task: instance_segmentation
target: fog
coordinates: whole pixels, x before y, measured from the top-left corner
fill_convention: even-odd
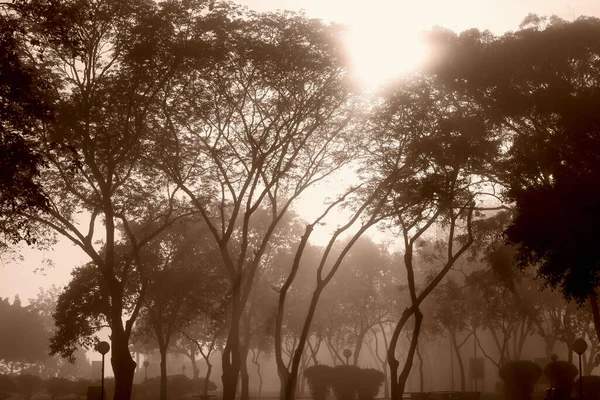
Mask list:
[[[582,17],[551,2],[524,11],[522,3],[423,2],[410,7],[377,2],[382,8],[308,2],[303,12],[295,2],[147,1],[30,1],[0,4],[0,235],[0,400],[72,398],[134,400],[309,398],[316,400],[484,399],[589,398],[600,391],[600,314],[597,297],[600,275],[596,236],[600,223],[600,130],[600,9],[582,4]]]

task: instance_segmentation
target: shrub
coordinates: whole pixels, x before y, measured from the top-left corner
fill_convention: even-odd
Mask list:
[[[360,386],[362,375],[362,371],[359,367],[348,365],[341,365],[333,368],[331,375],[331,384],[335,396],[337,400],[352,400],[356,398],[356,395]]]
[[[305,369],[304,376],[306,377],[310,392],[314,400],[325,400],[327,396],[331,382],[332,367],[325,365],[315,365]]]
[[[33,394],[39,392],[43,387],[43,380],[39,377],[34,375],[26,374],[22,374],[14,377],[15,382],[17,387],[17,392],[22,395],[23,395],[26,400],[29,400]]]
[[[202,393],[204,389],[204,385],[205,379],[204,377],[199,377],[201,378],[196,378],[192,379],[192,391],[196,393]],[[208,382],[208,389],[209,391],[213,391],[218,389],[218,387],[214,381],[210,380]]]
[[[11,396],[11,393],[15,392],[17,388],[15,383],[11,376],[10,375],[0,374],[0,400],[3,400]]]
[[[534,389],[534,385],[542,373],[541,369],[535,362],[520,360],[518,361],[511,361],[507,363],[500,368],[499,374],[504,383],[507,397],[512,400],[529,400]]]
[[[77,399],[81,399],[83,397],[87,395],[87,388],[93,385],[91,381],[87,379],[80,378],[73,382],[73,392],[77,398]]]
[[[54,377],[48,379],[45,383],[46,390],[50,395],[53,400],[58,397],[65,396],[74,393],[74,386],[73,382],[65,378]]]
[[[600,400],[600,376],[582,376],[583,386],[583,398],[586,400]],[[578,379],[575,383],[575,390],[577,394],[577,398],[580,398],[580,384]]]
[[[384,381],[385,377],[384,373],[376,369],[362,369],[361,374],[360,384],[358,390],[358,400],[372,400],[376,397],[379,392],[380,388]]]
[[[578,370],[572,363],[565,361],[552,361],[544,368],[544,374],[549,381],[551,386],[555,389],[554,396],[555,400],[567,400],[571,398],[571,394],[573,387],[573,380],[578,374]]]
[[[169,398],[174,399],[178,399],[192,392],[192,380],[181,373],[176,375],[169,375],[167,378],[167,393]]]

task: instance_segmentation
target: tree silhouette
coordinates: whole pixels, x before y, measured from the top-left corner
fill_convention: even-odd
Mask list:
[[[40,169],[47,163],[41,150],[36,130],[40,125],[52,122],[54,115],[53,95],[43,72],[35,68],[28,60],[25,48],[27,44],[23,38],[26,28],[23,23],[10,12],[0,14],[0,46],[3,50],[0,56],[0,152],[3,156],[0,161],[0,251],[6,246],[23,240],[29,243],[34,242],[41,232],[34,222],[23,216],[18,212],[45,212],[48,202],[39,183]]]
[[[22,306],[19,298],[16,295],[12,305],[7,299],[0,299],[0,320],[3,321],[0,325],[0,368],[4,374],[13,374],[24,370],[31,365],[47,358],[47,352],[48,340],[46,336],[43,321],[34,309]]]
[[[53,119],[45,124],[34,124],[37,148],[46,163],[36,182],[48,203],[41,214],[36,208],[12,207],[11,218],[22,219],[41,226],[70,240],[88,256],[98,273],[98,282],[109,308],[106,320],[111,330],[111,360],[115,377],[115,399],[122,400],[130,398],[135,365],[128,348],[131,331],[143,300],[143,290],[137,291],[137,298],[127,298],[126,292],[131,286],[127,281],[132,270],[144,274],[139,252],[157,234],[185,212],[178,207],[177,190],[156,168],[147,148],[152,130],[148,115],[159,93],[185,62],[201,63],[210,60],[209,35],[200,38],[207,27],[198,21],[204,17],[199,15],[208,4],[198,2],[191,11],[186,1],[159,4],[148,0],[60,2],[48,0],[35,0],[1,5],[23,28],[16,37],[25,43],[22,49],[37,73],[43,73],[44,83],[52,94]],[[137,221],[154,221],[154,231],[135,230]],[[116,247],[121,239],[127,243],[128,255],[118,254]],[[147,283],[141,275],[137,283],[142,287]]]

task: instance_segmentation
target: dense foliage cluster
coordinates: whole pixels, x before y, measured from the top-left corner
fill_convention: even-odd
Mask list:
[[[542,369],[535,363],[531,361],[519,360],[515,361],[510,361],[501,367],[499,371],[499,374],[504,383],[505,390],[509,398],[513,400],[527,400],[531,399],[535,384],[542,374]]]
[[[384,379],[383,373],[381,371],[369,368],[361,368],[350,365],[340,365],[333,367],[322,365],[316,365],[307,368],[304,372],[307,379],[311,394],[314,400],[321,400],[326,398],[329,391],[332,391],[337,400],[373,400],[378,394]]]

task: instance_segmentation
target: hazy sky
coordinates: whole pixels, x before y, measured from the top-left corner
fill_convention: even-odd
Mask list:
[[[343,23],[352,27],[352,31],[346,39],[346,45],[353,56],[357,75],[366,83],[376,84],[392,76],[399,71],[404,71],[416,64],[427,52],[419,43],[418,32],[438,25],[458,31],[471,28],[488,29],[497,34],[518,28],[520,21],[530,12],[542,15],[556,15],[569,20],[581,15],[600,16],[600,0],[593,1],[579,0],[570,1],[560,0],[379,0],[358,1],[338,0],[239,0],[240,3],[258,11],[273,11],[279,9],[287,9],[297,11],[304,9],[308,16]],[[0,267],[0,297],[13,297],[18,293],[23,301],[35,296],[40,286],[63,285],[68,284],[71,268],[87,261],[86,256],[67,242],[62,242],[51,252],[23,251],[24,261],[19,263],[6,263]],[[53,259],[55,267],[45,269],[44,273],[32,272],[41,266],[44,257]]]

